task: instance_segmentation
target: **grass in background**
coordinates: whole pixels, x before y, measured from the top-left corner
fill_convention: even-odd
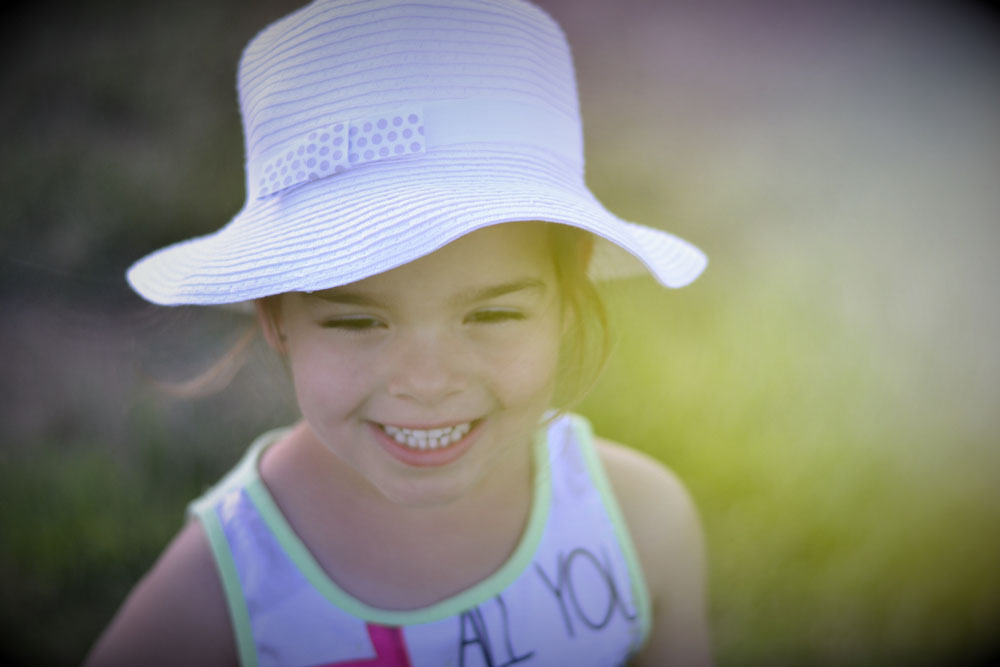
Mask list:
[[[967,664],[985,659],[1000,626],[1000,507],[995,490],[998,456],[992,443],[966,435],[953,407],[962,397],[941,395],[925,350],[905,344],[871,322],[852,318],[821,267],[770,263],[736,276],[717,266],[698,285],[668,294],[644,283],[624,285],[605,294],[617,312],[619,345],[599,386],[583,407],[599,432],[648,452],[669,464],[686,481],[701,511],[710,547],[712,620],[718,660],[723,665],[804,664]]]
[[[5,664],[77,664],[111,613],[179,524],[177,508],[190,484],[178,479],[178,486],[167,493],[155,487],[158,476],[151,470],[132,470],[99,444],[39,443],[31,456],[9,456],[0,470],[0,484],[8,500],[0,510],[0,526],[5,544],[0,565],[5,591],[0,608]]]
[[[21,351],[11,370],[26,366],[32,373],[23,377],[29,402],[9,403],[24,410],[35,396],[44,396],[43,421],[16,425],[11,412],[8,426],[11,433],[0,453],[0,579],[5,593],[0,599],[0,662],[9,665],[78,664],[126,595],[182,525],[186,505],[233,465],[256,433],[294,418],[282,365],[258,343],[247,366],[231,386],[209,397],[187,400],[171,397],[157,382],[176,382],[202,370],[243,331],[245,320],[223,310],[141,308],[128,314],[83,310],[83,305],[49,304],[43,308],[14,308],[26,340],[0,328],[0,338]]]

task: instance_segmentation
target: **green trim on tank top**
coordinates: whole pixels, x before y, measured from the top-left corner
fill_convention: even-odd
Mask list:
[[[257,667],[258,661],[250,617],[239,576],[217,509],[218,504],[224,496],[234,489],[243,487],[257,477],[257,464],[263,451],[283,437],[291,429],[283,428],[266,432],[255,439],[243,457],[235,467],[204,494],[190,503],[187,508],[187,517],[199,520],[205,532],[220,576],[233,629],[240,667]]]
[[[601,496],[608,515],[614,526],[615,533],[629,570],[635,604],[639,615],[641,628],[641,638],[640,645],[634,648],[637,652],[648,641],[652,628],[652,610],[650,598],[645,579],[630,533],[594,442],[592,427],[588,421],[576,415],[571,415],[571,422],[585,460],[591,479]]]
[[[526,528],[512,556],[496,571],[485,579],[462,592],[432,605],[412,610],[385,610],[364,603],[340,588],[324,571],[284,517],[260,476],[257,463],[268,446],[277,440],[272,431],[258,439],[238,468],[248,470],[247,478],[240,474],[238,479],[246,481],[244,488],[257,510],[288,557],[319,593],[340,609],[364,621],[387,626],[408,626],[434,622],[454,616],[494,597],[514,582],[528,567],[538,548],[548,519],[551,500],[551,474],[547,442],[548,422],[538,429],[533,448],[534,497]]]
[[[244,488],[252,481],[259,478],[259,464],[260,458],[266,449],[277,442],[291,431],[291,427],[282,427],[265,432],[255,439],[239,461],[227,474],[202,495],[189,503],[186,514],[188,518],[201,515],[204,509],[209,508],[214,509],[218,504],[228,493],[237,488]]]
[[[202,504],[191,511],[201,523],[207,537],[218,570],[225,595],[227,605],[233,627],[239,662],[242,667],[258,667],[258,658],[249,613],[238,574],[221,521],[214,506]]]

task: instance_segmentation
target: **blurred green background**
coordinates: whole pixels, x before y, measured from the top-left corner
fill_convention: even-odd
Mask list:
[[[1000,212],[1000,23],[981,5],[954,3],[553,1],[540,2],[562,23],[575,49],[586,132],[589,183],[605,204],[625,218],[664,227],[699,244],[712,258],[707,273],[692,287],[669,293],[639,279],[606,287],[617,347],[601,383],[582,407],[601,433],[652,453],[678,471],[699,504],[710,548],[711,618],[719,665],[990,664],[1000,625],[1000,372],[997,249]],[[260,344],[230,387],[205,399],[173,399],[159,384],[196,375],[239,337],[247,322],[226,310],[148,307],[128,291],[121,274],[133,259],[166,243],[216,229],[242,205],[242,143],[234,95],[235,59],[255,31],[299,2],[229,1],[42,3],[7,10],[3,26],[0,283],[3,400],[0,463],[0,657],[4,665],[77,663],[128,591],[180,525],[185,502],[225,471],[257,432],[296,418],[283,368]]]

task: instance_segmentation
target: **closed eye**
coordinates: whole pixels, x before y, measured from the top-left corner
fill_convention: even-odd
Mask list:
[[[466,318],[466,322],[484,324],[493,324],[523,320],[527,317],[524,312],[518,310],[502,309],[490,309],[475,311]]]
[[[354,332],[361,332],[374,329],[383,328],[385,325],[380,321],[374,318],[368,317],[343,317],[339,318],[326,320],[321,323],[321,326],[326,329],[336,329]]]

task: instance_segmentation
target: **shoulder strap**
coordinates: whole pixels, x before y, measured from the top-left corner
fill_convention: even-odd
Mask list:
[[[203,527],[216,563],[226,599],[240,663],[245,667],[256,667],[258,663],[253,637],[249,612],[233,556],[219,514],[219,509],[227,497],[244,489],[259,477],[257,465],[261,454],[267,447],[280,439],[288,429],[279,429],[263,434],[254,441],[238,464],[217,483],[201,496],[188,505],[187,514],[188,519],[197,519]]]
[[[646,643],[650,635],[652,624],[652,612],[651,603],[645,579],[631,536],[596,446],[591,425],[586,419],[578,415],[570,415],[574,438],[579,445],[592,482],[599,493],[606,511],[614,526],[615,534],[627,563],[636,606],[639,613],[642,630],[642,644]]]
[[[198,498],[189,503],[186,514],[189,519],[198,516],[201,510],[206,507],[215,507],[223,497],[233,490],[239,488],[245,488],[250,482],[258,477],[258,462],[263,450],[276,442],[288,432],[287,428],[271,430],[255,439],[237,465],[228,472],[225,476]]]
[[[220,520],[215,507],[204,503],[198,504],[192,503],[192,507],[189,511],[200,521],[208,539],[223,587],[233,629],[240,665],[244,667],[257,667],[258,662],[252,634],[250,617],[235,564]]]

